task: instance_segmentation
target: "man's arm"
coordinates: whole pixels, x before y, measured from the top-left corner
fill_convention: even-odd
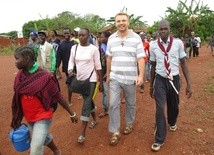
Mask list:
[[[180,59],[182,71],[183,73],[187,84],[186,88],[186,92],[187,98],[190,98],[192,94],[191,85],[190,81],[189,70],[186,62],[186,58],[185,57],[181,59]]]
[[[61,63],[62,59],[61,53],[62,55],[61,46],[62,45],[59,45],[57,50],[56,53],[56,66],[58,69]]]
[[[153,85],[155,77],[155,73],[156,63],[155,61],[152,61],[150,62],[151,66],[150,77],[151,75],[150,80],[150,95],[152,99],[153,97]]]
[[[97,73],[99,81],[99,91],[102,92],[103,90],[103,79],[102,70],[97,70]]]
[[[144,76],[145,70],[145,59],[143,58],[139,58],[138,61],[138,69],[139,73],[138,77],[136,81],[136,85],[142,85],[143,83]]]
[[[111,67],[112,57],[109,57],[108,55],[107,60],[107,68],[106,77],[107,75],[106,79],[106,83],[109,84],[110,76]]]
[[[56,72],[56,54],[54,53],[56,53],[54,48],[52,48],[51,55],[51,72],[54,73]]]

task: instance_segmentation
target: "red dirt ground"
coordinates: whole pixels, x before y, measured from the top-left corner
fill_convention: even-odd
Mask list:
[[[214,59],[206,47],[202,47],[200,50],[200,56],[196,58],[192,58],[188,61],[192,83],[193,95],[191,99],[187,100],[185,96],[185,89],[186,83],[182,75],[183,82],[180,96],[181,100],[180,107],[180,112],[178,120],[178,130],[175,132],[168,132],[165,144],[157,154],[166,155],[181,155],[179,154],[193,155],[197,154],[206,155],[214,154],[214,95],[206,90],[206,85],[214,83]],[[122,135],[121,139],[118,145],[114,147],[108,145],[109,139],[111,135],[108,131],[108,117],[100,119],[98,117],[98,125],[93,129],[87,129],[86,136],[86,140],[84,144],[80,145],[76,142],[81,125],[80,121],[76,124],[72,124],[66,112],[59,106],[53,117],[53,123],[50,130],[54,137],[56,143],[60,149],[63,155],[74,155],[85,154],[90,155],[94,154],[99,155],[103,154],[107,155],[118,154],[130,154],[149,155],[155,153],[149,150],[154,138],[153,132],[154,128],[154,120],[155,106],[154,101],[149,96],[148,87],[149,89],[149,83],[145,83],[145,93],[137,93],[137,114],[133,133],[129,135]],[[11,103],[13,92],[13,81],[17,70],[14,65],[14,60],[13,56],[0,56],[0,71],[1,75],[0,80],[1,91],[0,96],[0,114],[1,118],[0,139],[0,155],[25,155],[29,154],[29,150],[22,153],[16,152],[9,140],[9,136],[11,116]],[[77,100],[78,94],[73,94],[73,105],[79,117],[81,112],[82,102],[81,100]],[[102,111],[101,98],[101,94],[98,94],[95,100],[97,108],[97,114]],[[124,112],[125,104],[121,104],[121,131],[124,126]],[[62,93],[66,96],[65,77],[59,81],[63,92]],[[50,155],[53,153],[47,148],[45,148],[45,155]]]

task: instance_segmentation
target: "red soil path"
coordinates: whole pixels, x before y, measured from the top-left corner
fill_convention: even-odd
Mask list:
[[[175,132],[168,132],[165,144],[157,154],[169,155],[178,155],[182,154],[191,155],[200,154],[207,155],[214,154],[214,95],[207,92],[205,88],[205,85],[214,83],[214,58],[210,55],[209,50],[205,47],[200,48],[200,56],[196,58],[191,58],[188,62],[191,75],[193,94],[192,99],[186,100],[185,91],[186,82],[181,74],[183,81],[181,92],[180,114],[178,120],[178,130]],[[72,124],[66,112],[59,106],[54,115],[53,122],[50,130],[54,137],[56,143],[60,149],[63,155],[77,155],[85,154],[90,155],[94,154],[99,155],[103,154],[107,155],[118,154],[134,154],[145,155],[156,154],[150,150],[153,139],[155,105],[153,100],[149,97],[148,87],[149,89],[149,83],[145,83],[145,92],[141,94],[138,88],[137,99],[137,114],[133,133],[129,135],[122,135],[121,139],[118,145],[114,147],[108,145],[109,139],[111,135],[108,131],[108,117],[100,119],[98,117],[98,125],[93,129],[87,129],[86,136],[86,140],[84,145],[80,145],[76,142],[81,125],[80,121],[76,124]],[[11,103],[13,92],[13,81],[17,70],[14,65],[14,60],[13,56],[1,56],[0,59],[0,117],[1,124],[0,131],[0,155],[25,155],[29,154],[29,150],[22,153],[16,152],[9,140],[9,136],[11,116]],[[81,112],[82,102],[81,100],[77,100],[78,94],[73,94],[73,105],[79,117]],[[95,100],[97,107],[97,115],[102,111],[101,98],[101,94],[98,94]],[[124,112],[125,104],[121,104],[121,130],[123,129],[125,120],[124,119]],[[64,82],[65,78],[64,76],[60,81],[62,92],[66,98],[66,87]],[[53,153],[47,148],[45,148],[45,155],[50,155]],[[197,130],[202,128],[202,133]]]

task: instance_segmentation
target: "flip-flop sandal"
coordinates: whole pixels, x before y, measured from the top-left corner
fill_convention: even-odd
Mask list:
[[[132,125],[127,125],[125,128],[123,133],[126,135],[131,133],[133,130],[133,129]]]
[[[117,145],[121,137],[121,135],[118,131],[117,133],[114,133],[110,139],[109,145],[113,146]]]
[[[83,142],[84,144],[85,139],[86,138],[82,135],[81,134],[78,138],[77,142],[82,144]]]
[[[89,123],[89,128],[93,129],[97,124],[97,121],[91,121],[90,125]]]
[[[79,95],[77,99],[79,100],[82,99],[82,95]]]

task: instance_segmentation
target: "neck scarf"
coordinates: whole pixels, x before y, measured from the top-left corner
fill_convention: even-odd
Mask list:
[[[21,102],[21,95],[37,96],[40,100],[45,110],[49,110],[51,104],[57,102],[54,96],[60,91],[58,85],[56,84],[57,80],[54,75],[40,68],[37,71],[32,74],[27,71],[23,70],[20,70],[17,75],[15,79],[14,86],[14,93],[12,103],[12,118],[11,127],[15,128],[20,127],[23,116],[23,114]]]
[[[164,63],[166,71],[167,76],[169,80],[169,81],[173,88],[176,92],[178,95],[178,92],[174,85],[175,84],[171,81],[173,81],[173,77],[171,73],[171,69],[169,60],[168,56],[168,52],[170,51],[172,45],[173,39],[172,35],[171,37],[170,35],[170,41],[166,49],[165,51],[165,49],[161,42],[160,41],[160,37],[158,40],[158,45],[164,55]]]
[[[171,74],[170,61],[169,63],[168,53],[170,50],[172,45],[173,39],[174,38],[170,37],[170,41],[168,45],[166,51],[165,49],[161,42],[160,41],[160,37],[158,40],[158,45],[164,55],[164,63],[167,75],[167,77],[171,80],[173,80],[173,78]]]

